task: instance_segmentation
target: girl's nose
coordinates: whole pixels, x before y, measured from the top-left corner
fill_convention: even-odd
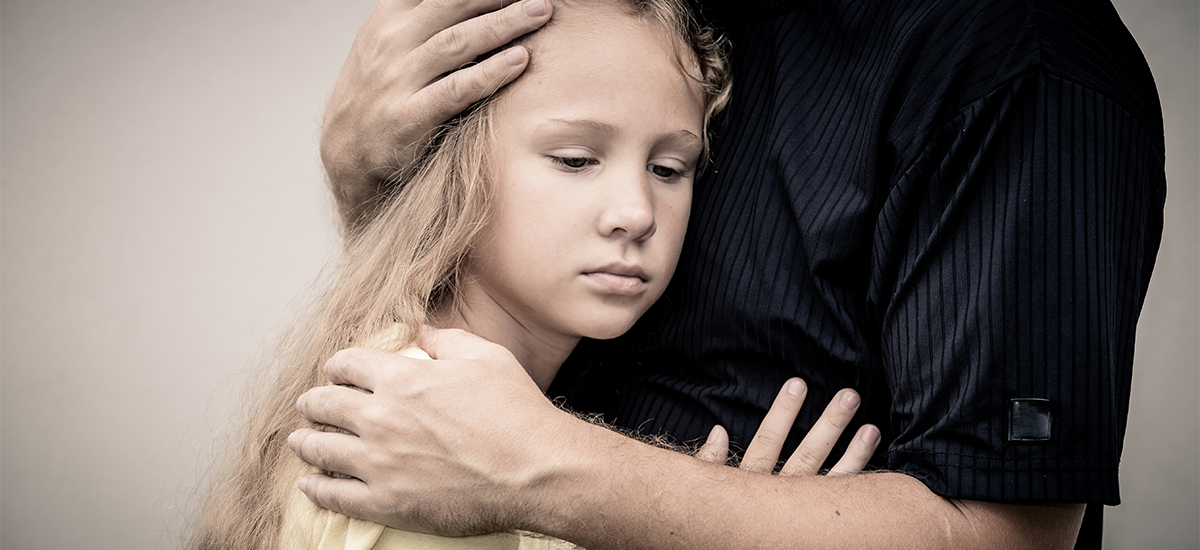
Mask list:
[[[611,186],[612,192],[607,194],[605,208],[600,220],[600,232],[606,236],[623,237],[638,241],[644,241],[653,235],[656,229],[656,224],[651,185],[647,180],[644,170],[640,170],[636,176],[628,175],[622,177],[620,182],[616,182]]]

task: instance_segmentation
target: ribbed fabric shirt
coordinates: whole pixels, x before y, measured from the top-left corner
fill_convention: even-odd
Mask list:
[[[734,88],[731,104],[716,124],[710,169],[696,183],[689,232],[675,277],[661,300],[628,334],[617,340],[582,344],[550,390],[576,409],[601,412],[613,424],[699,442],[716,423],[727,427],[734,447],[746,447],[784,380],[797,375],[807,382],[810,395],[784,450],[789,454],[839,389],[852,386],[863,396],[863,406],[833,453],[837,456],[860,424],[875,423],[885,435],[875,465],[915,475],[939,496],[1004,502],[1119,502],[1117,472],[1128,409],[1135,329],[1161,236],[1165,180],[1161,107],[1148,65],[1110,3],[1104,1],[964,0],[781,0],[764,2],[707,2],[701,11],[731,38]]]

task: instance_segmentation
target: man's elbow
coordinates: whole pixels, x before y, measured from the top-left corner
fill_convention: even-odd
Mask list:
[[[1086,505],[1073,503],[1013,504],[963,500],[952,501],[970,527],[965,531],[951,530],[947,534],[952,543],[950,547],[965,548],[989,548],[1072,549],[1078,536]],[[962,538],[974,539],[968,542]]]

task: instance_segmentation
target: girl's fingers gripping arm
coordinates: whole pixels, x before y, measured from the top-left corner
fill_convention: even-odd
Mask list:
[[[794,424],[797,415],[804,401],[807,389],[803,381],[798,378],[792,378],[785,383],[760,426],[744,455],[740,467],[745,470],[767,473],[773,472],[778,460],[783,445]]]
[[[860,403],[860,398],[854,390],[844,389],[835,396],[796,450],[781,469],[780,474],[789,476],[802,475],[818,475],[822,465],[845,428],[850,422]]]
[[[714,426],[704,444],[697,452],[695,456],[704,461],[716,464],[723,465],[727,462],[728,456],[728,434],[721,425]]]
[[[859,473],[867,465],[880,441],[881,436],[877,426],[867,424],[860,428],[848,446],[846,452],[833,468],[829,471],[828,475],[842,475]]]

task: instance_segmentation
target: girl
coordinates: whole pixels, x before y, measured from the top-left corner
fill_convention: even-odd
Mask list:
[[[612,338],[625,332],[663,292],[674,270],[686,228],[693,180],[706,156],[706,124],[725,102],[730,89],[720,43],[710,31],[699,28],[679,0],[583,0],[557,4],[554,19],[542,30],[521,40],[533,52],[545,48],[522,77],[442,128],[413,166],[400,175],[369,221],[348,235],[343,263],[310,318],[288,337],[249,415],[248,429],[222,475],[217,477],[192,545],[202,548],[487,548],[570,547],[568,543],[526,533],[499,533],[481,537],[445,538],[391,529],[318,508],[295,489],[296,480],[312,470],[287,451],[285,437],[307,424],[294,409],[296,398],[308,388],[329,383],[320,369],[327,358],[347,346],[365,346],[409,354],[422,353],[411,346],[422,324],[465,329],[510,349],[543,392],[581,337]],[[723,461],[724,450],[706,455]]]

